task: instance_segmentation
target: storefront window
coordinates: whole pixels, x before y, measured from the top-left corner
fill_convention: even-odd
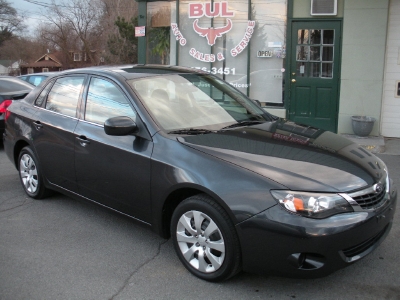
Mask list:
[[[285,41],[286,37],[286,9],[287,5],[285,0],[277,1],[252,0],[252,14],[257,23],[251,45],[251,59],[250,80],[251,86],[250,93],[250,97],[268,105],[278,105],[283,103],[283,98],[285,70],[286,45]]]
[[[147,2],[147,63],[157,63],[177,65],[196,68],[208,71],[227,81],[244,93],[264,104],[283,104],[284,63],[286,54],[285,36],[286,30],[286,0],[228,0],[224,1],[198,0],[172,1]],[[168,52],[161,51],[159,45],[169,43]],[[179,8],[178,15],[176,11],[177,3]]]
[[[147,43],[147,57],[146,62],[149,63],[162,64],[166,65],[170,64],[171,44],[171,23],[175,21],[176,7],[176,1],[156,1],[156,2],[147,2],[147,25],[146,29]]]

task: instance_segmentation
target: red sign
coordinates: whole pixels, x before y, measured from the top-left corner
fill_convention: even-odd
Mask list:
[[[220,1],[222,2],[206,3],[189,3],[188,14],[189,18],[196,18],[193,23],[193,30],[201,36],[206,38],[209,46],[215,45],[217,39],[230,31],[233,27],[233,23],[230,18],[234,17],[234,12],[228,10],[228,1]],[[256,22],[249,20],[242,39],[236,46],[229,51],[232,57],[235,57],[241,53],[248,45],[252,36]],[[224,55],[221,51],[215,54],[201,52],[192,47],[189,52],[192,57],[203,62],[215,62],[216,60],[221,61],[225,59]],[[203,17],[211,18],[220,17],[226,18],[226,25],[219,27],[211,27],[205,28],[199,25],[199,18]],[[179,29],[176,23],[171,24],[172,31],[182,47],[186,45],[188,42]]]
[[[234,12],[229,12],[228,9],[228,3],[224,1],[220,2],[214,2],[213,4],[213,8],[211,11],[211,3],[190,3],[189,6],[189,18],[200,18],[204,16],[211,18],[218,17],[218,16],[223,17],[232,17],[234,16]]]
[[[138,26],[140,27],[135,27],[135,37],[144,37],[145,35],[145,26]]]
[[[227,19],[227,25],[222,27],[214,28],[213,27],[209,28],[203,28],[198,25],[198,19],[196,19],[193,24],[194,31],[203,37],[206,37],[209,46],[210,45],[211,46],[215,44],[217,36],[218,37],[222,37],[222,34],[224,34],[228,32],[232,29],[232,21],[229,19]]]

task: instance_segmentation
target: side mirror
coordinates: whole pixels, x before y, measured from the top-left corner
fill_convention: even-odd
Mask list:
[[[130,134],[134,134],[138,132],[138,127],[136,123],[130,118],[125,116],[118,116],[120,117],[115,117],[107,119],[104,124],[104,130],[107,135],[116,136],[125,136]]]

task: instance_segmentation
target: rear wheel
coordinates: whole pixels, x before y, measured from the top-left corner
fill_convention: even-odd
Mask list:
[[[43,181],[42,174],[41,174],[37,159],[34,153],[30,147],[26,147],[21,150],[18,161],[18,167],[20,180],[25,191],[29,196],[35,199],[41,199],[45,197],[49,194],[49,190],[44,186]]]
[[[191,273],[200,278],[209,281],[219,281],[227,279],[240,271],[241,259],[239,243],[235,229],[231,221],[225,211],[214,201],[206,195],[196,195],[185,200],[179,204],[173,214],[171,222],[171,235],[173,240],[174,246],[180,260]]]

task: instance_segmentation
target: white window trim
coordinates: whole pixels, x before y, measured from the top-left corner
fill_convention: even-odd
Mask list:
[[[73,55],[74,61],[81,61],[82,59],[82,54],[80,53],[74,53]]]
[[[47,68],[42,68],[42,72],[49,72],[49,69]]]
[[[28,75],[29,74],[35,73],[34,72],[33,68],[28,68],[27,71]]]

